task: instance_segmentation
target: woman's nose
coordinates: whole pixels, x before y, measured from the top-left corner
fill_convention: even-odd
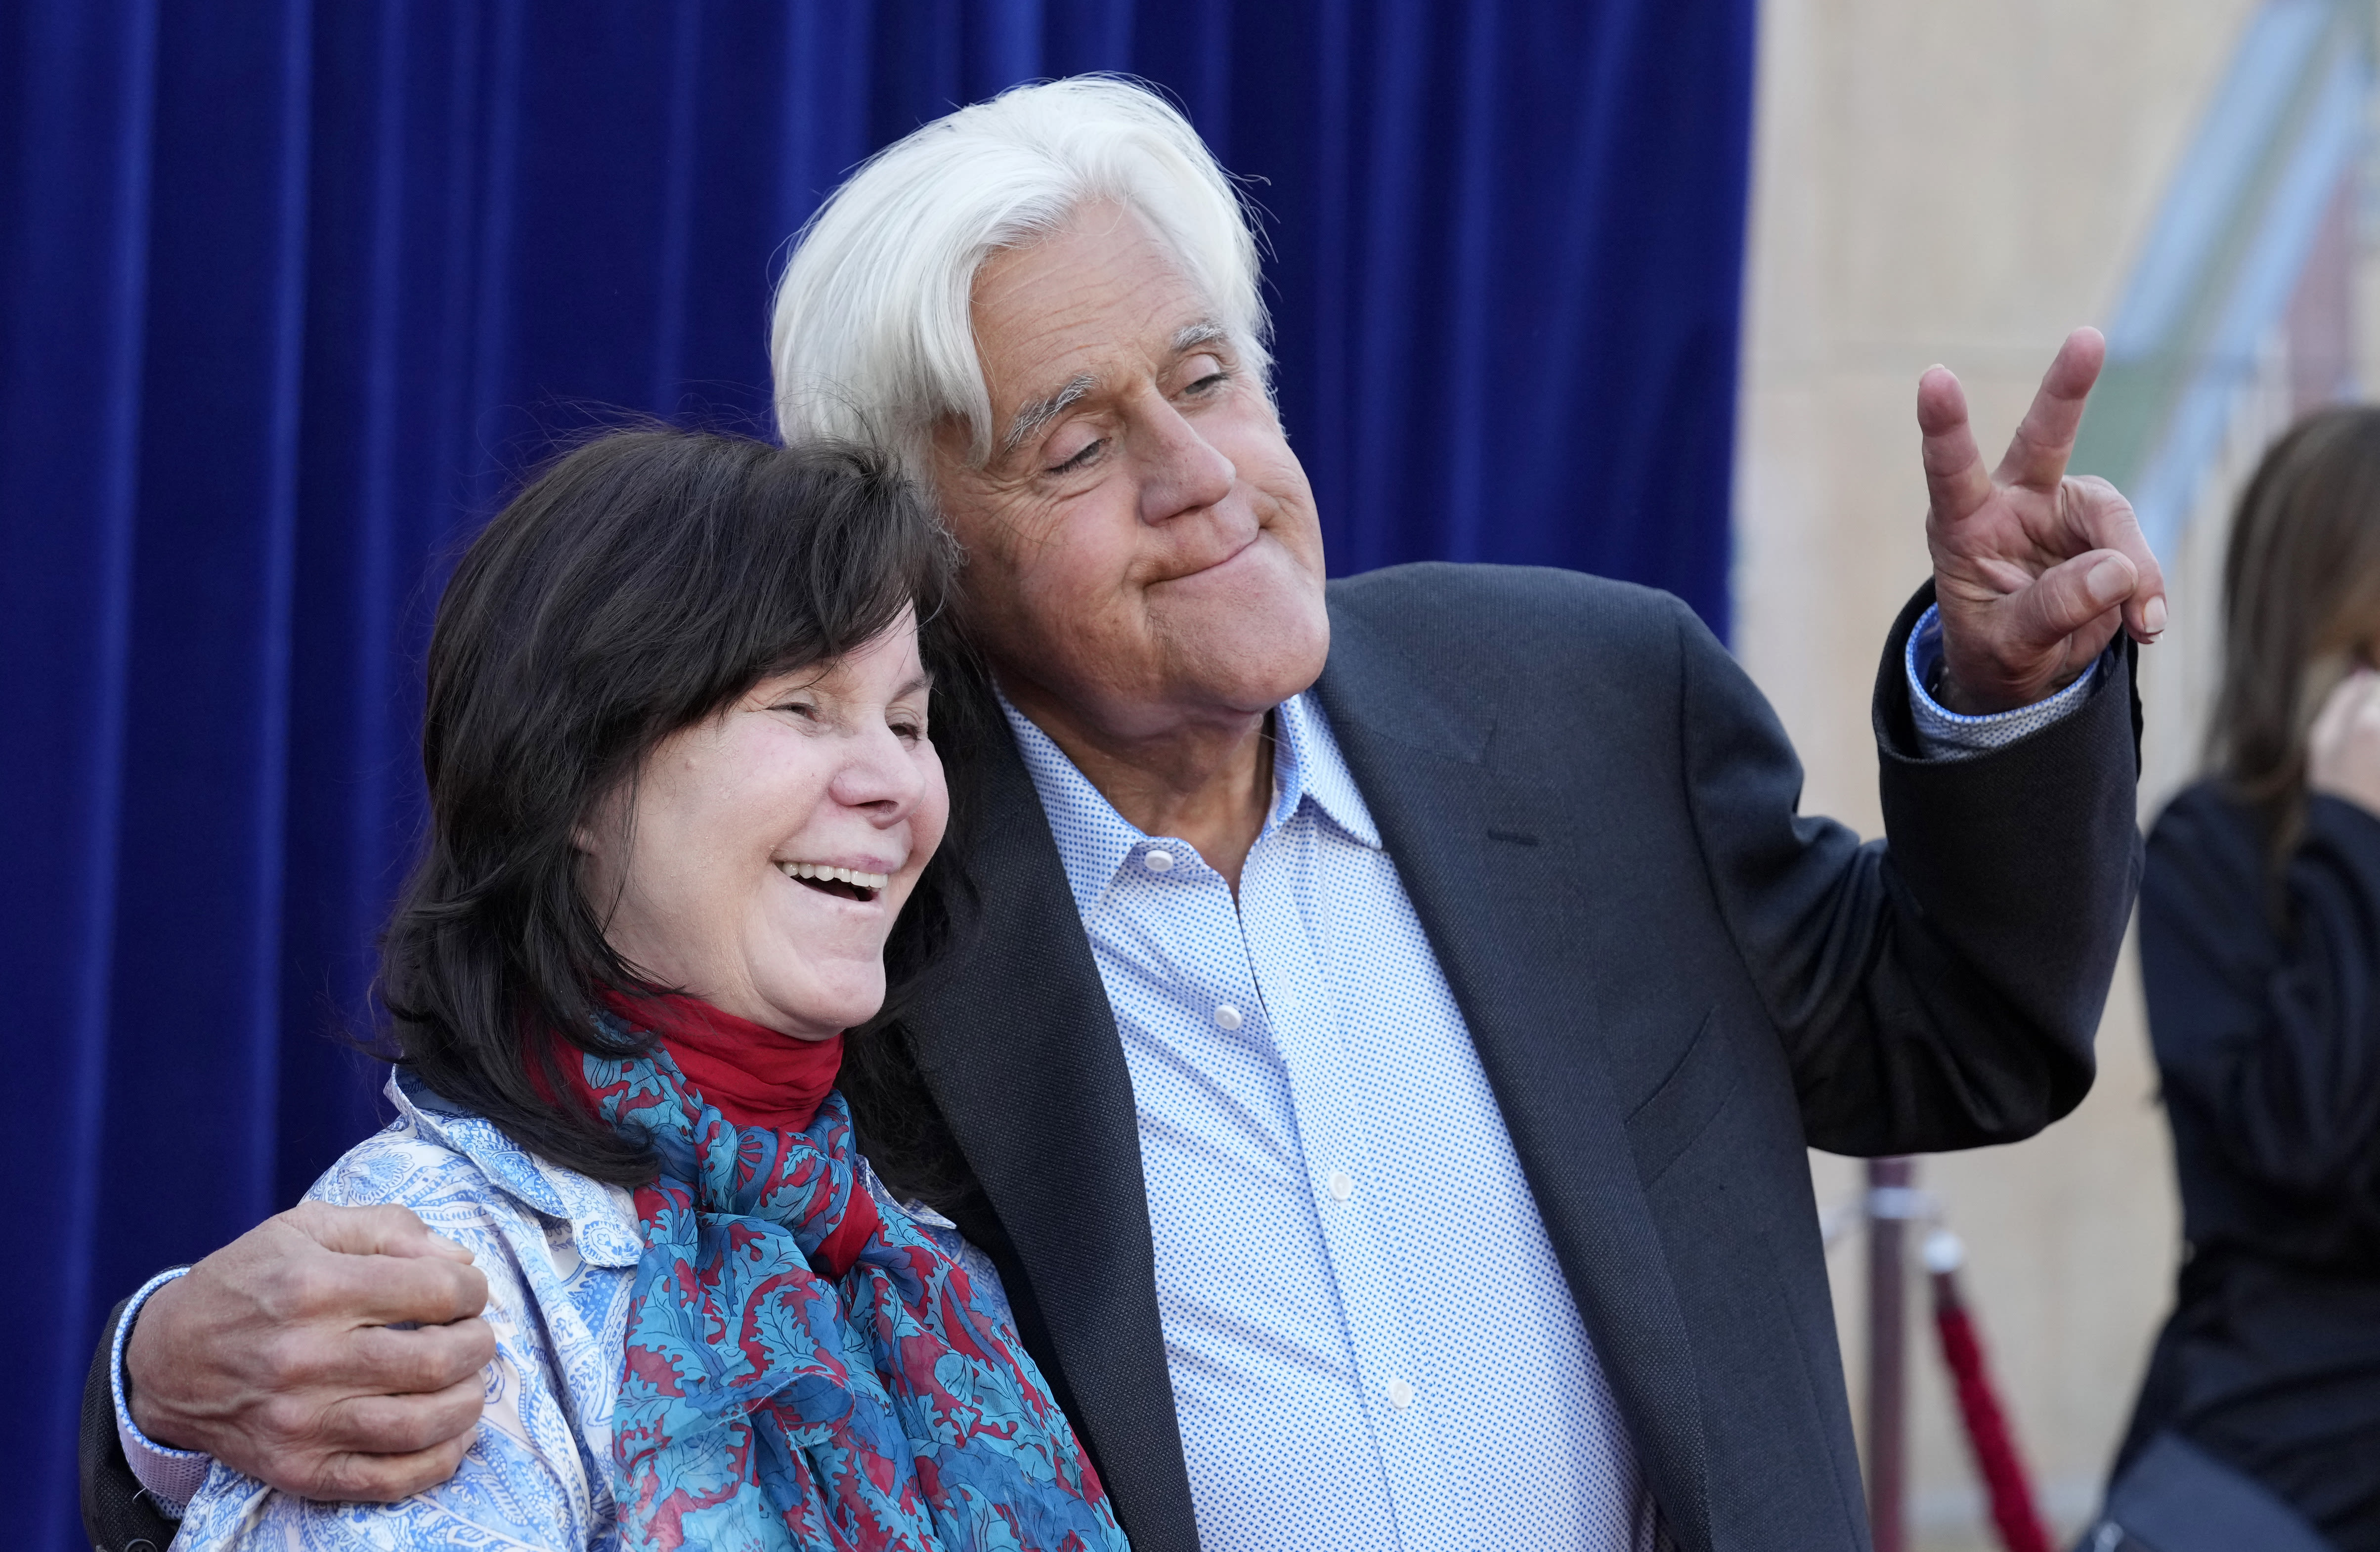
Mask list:
[[[880,728],[860,735],[849,750],[849,757],[832,781],[830,791],[836,801],[848,806],[871,809],[878,822],[890,823],[904,818],[917,806],[925,790],[926,779],[907,743],[889,729]]]

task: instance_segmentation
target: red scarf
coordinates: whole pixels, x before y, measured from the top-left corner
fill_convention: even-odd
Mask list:
[[[606,991],[602,1003],[631,1028],[650,1032],[670,1055],[691,1090],[732,1125],[797,1133],[810,1126],[839,1073],[844,1041],[842,1032],[821,1040],[791,1036],[723,1011],[692,996],[674,993],[635,998]],[[841,1278],[878,1227],[879,1213],[868,1191],[854,1190],[841,1222],[818,1249],[828,1277]],[[596,1097],[577,1062],[565,1061],[565,1071],[584,1100],[593,1108]]]
[[[844,1050],[844,1035],[812,1040],[785,1034],[722,1011],[693,996],[672,994],[634,998],[606,992],[603,1003],[631,1028],[650,1031],[665,1046],[690,1086],[734,1125],[799,1131],[808,1126],[837,1077]]]

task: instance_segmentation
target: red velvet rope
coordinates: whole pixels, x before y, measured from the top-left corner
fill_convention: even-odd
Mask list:
[[[1975,1327],[1960,1296],[1955,1271],[1932,1274],[1937,1328],[1944,1358],[1951,1375],[1971,1451],[1988,1493],[1992,1516],[2006,1552],[2052,1552],[2052,1545],[2038,1510],[2032,1485],[2015,1447],[2001,1403],[1994,1388]]]

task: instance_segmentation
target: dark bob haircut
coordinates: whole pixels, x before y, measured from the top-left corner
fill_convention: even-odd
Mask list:
[[[653,993],[606,943],[598,907],[585,897],[576,831],[662,739],[722,709],[764,678],[838,658],[883,633],[909,609],[929,624],[941,618],[956,552],[929,511],[880,457],[837,445],[786,448],[724,435],[648,429],[602,436],[558,458],[492,520],[464,554],[439,606],[429,661],[422,754],[430,795],[430,834],[383,939],[378,996],[391,1020],[396,1059],[443,1097],[488,1118],[540,1156],[597,1178],[629,1183],[651,1178],[650,1157],[577,1107],[554,1103],[562,1062],[631,1052],[594,1021],[599,997]],[[929,866],[904,915],[911,960],[927,958],[932,918],[945,910],[946,869]]]

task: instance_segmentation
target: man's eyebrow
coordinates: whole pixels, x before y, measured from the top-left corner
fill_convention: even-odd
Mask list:
[[[1171,342],[1171,354],[1178,356],[1200,346],[1228,341],[1230,330],[1219,321],[1206,320],[1187,325],[1176,332]]]
[[[1013,454],[1036,433],[1091,392],[1098,384],[1089,373],[1075,377],[1051,394],[1020,408],[1000,447],[999,454],[1003,458]]]

